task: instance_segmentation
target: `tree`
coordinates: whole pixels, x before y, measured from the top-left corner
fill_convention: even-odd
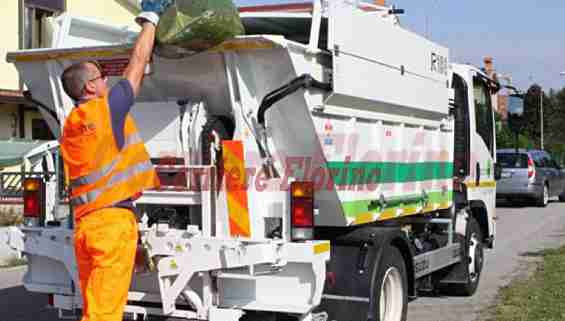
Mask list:
[[[518,139],[516,142],[516,134],[512,131],[507,122],[502,121],[499,114],[495,114],[496,128],[496,141],[497,149],[510,148],[534,148],[535,144],[523,131],[518,135]]]
[[[550,89],[547,93],[543,93],[544,129],[544,149],[550,152],[559,163],[565,164],[565,88],[558,91]],[[520,132],[518,143],[518,148],[540,148],[541,136],[541,131],[540,120],[541,116],[540,109],[540,103],[541,87],[535,83],[528,90],[524,98],[525,102],[523,121],[523,126]],[[504,125],[497,126],[497,148],[516,148],[516,137],[509,127]]]
[[[540,148],[541,136],[541,131],[540,120],[541,116],[540,109],[540,103],[541,87],[535,83],[528,90],[524,98],[524,107],[523,125],[518,140],[517,147],[515,135],[506,124],[502,123],[497,115],[497,148],[515,148],[515,147],[532,149],[535,148]],[[550,152],[558,163],[565,166],[565,88],[558,90],[551,89],[547,93],[543,93],[544,143],[544,149]]]
[[[546,149],[550,151],[556,160],[561,164],[565,164],[565,88],[558,91],[551,90],[549,97],[551,102],[548,111],[547,118],[544,114],[545,121],[544,124],[547,123],[548,128],[547,133],[548,141]]]
[[[542,95],[541,87],[537,84],[533,84],[528,90],[525,96],[524,121],[523,131],[524,135],[532,139],[537,140],[536,147],[539,148],[540,146],[541,129],[540,120],[541,115],[540,100],[540,95]],[[546,105],[546,99],[545,94],[543,94],[544,104],[544,109]],[[544,129],[546,127],[544,121]]]

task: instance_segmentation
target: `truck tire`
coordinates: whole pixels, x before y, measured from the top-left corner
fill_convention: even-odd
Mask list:
[[[548,183],[544,183],[543,189],[536,199],[536,205],[539,207],[545,207],[548,205],[549,201],[549,188],[547,184]]]
[[[402,255],[396,247],[388,246],[383,251],[382,257],[373,280],[374,302],[373,302],[375,321],[405,321],[407,317],[407,307],[408,303],[407,286],[407,275],[405,263]]]
[[[466,278],[465,282],[452,284],[446,289],[451,295],[466,296],[472,296],[476,291],[478,287],[484,263],[484,252],[482,232],[480,227],[475,218],[469,217],[466,228],[466,233],[464,239],[464,247],[462,251],[462,260],[459,264],[464,264]]]

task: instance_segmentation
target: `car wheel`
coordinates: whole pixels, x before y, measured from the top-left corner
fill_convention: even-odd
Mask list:
[[[544,184],[543,189],[541,193],[536,200],[536,205],[539,207],[545,207],[548,205],[549,201],[549,189],[547,184]]]

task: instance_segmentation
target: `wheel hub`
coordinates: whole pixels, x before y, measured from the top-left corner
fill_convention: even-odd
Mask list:
[[[544,185],[544,197],[543,195],[544,199],[543,201],[545,206],[546,203],[547,205],[549,201],[549,192],[547,186]]]
[[[474,283],[479,276],[481,267],[483,263],[483,257],[482,253],[479,248],[480,241],[478,240],[477,236],[474,232],[470,238],[469,242],[468,261],[469,259],[468,266],[469,276],[471,281]]]
[[[397,268],[391,266],[385,273],[381,287],[380,304],[379,303],[380,311],[380,321],[399,321],[402,317],[402,311],[404,302],[403,287],[401,275]]]

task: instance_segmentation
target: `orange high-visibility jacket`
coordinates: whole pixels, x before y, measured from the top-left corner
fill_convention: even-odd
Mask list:
[[[156,173],[132,117],[128,113],[124,127],[125,144],[120,151],[117,146],[112,129],[110,108],[107,96],[91,100],[73,109],[65,123],[60,145],[68,176],[71,189],[71,201],[76,219],[94,210],[109,207],[119,202],[133,197],[144,190],[158,187],[159,183]]]

